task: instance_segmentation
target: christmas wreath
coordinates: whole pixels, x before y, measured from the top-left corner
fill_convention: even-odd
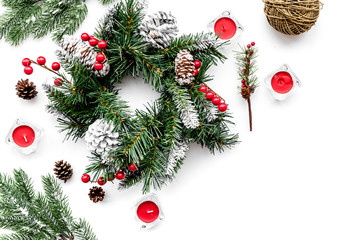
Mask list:
[[[79,139],[84,137],[91,152],[90,163],[84,172],[91,174],[83,176],[83,181],[96,181],[101,185],[116,178],[120,180],[120,187],[129,187],[141,181],[144,182],[143,192],[149,192],[151,187],[158,188],[165,183],[171,181],[183,162],[190,143],[194,142],[206,147],[213,153],[217,150],[221,152],[237,143],[238,135],[230,133],[228,125],[233,123],[229,120],[231,116],[226,112],[227,106],[223,98],[216,94],[206,83],[213,79],[205,72],[212,66],[226,59],[217,49],[223,44],[215,35],[209,33],[191,34],[176,37],[177,33],[176,19],[169,13],[161,12],[152,15],[144,16],[143,6],[134,0],[126,0],[115,5],[101,22],[94,37],[84,33],[80,39],[66,36],[60,42],[61,49],[57,53],[65,73],[58,72],[58,64],[53,65],[53,70],[47,69],[59,75],[54,79],[55,86],[43,85],[50,101],[48,108],[49,112],[58,115],[58,120],[62,129],[67,132],[67,138]],[[148,105],[145,111],[137,110],[133,113],[125,100],[121,99],[113,85],[129,75],[140,76],[162,95],[153,105]],[[45,62],[42,58],[36,63],[46,69]],[[32,61],[25,63],[25,71],[33,70],[28,68]]]

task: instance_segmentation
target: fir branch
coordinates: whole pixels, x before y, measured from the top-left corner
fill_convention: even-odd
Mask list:
[[[45,194],[35,193],[31,180],[22,169],[13,171],[14,178],[0,173],[0,228],[11,230],[13,233],[0,235],[0,239],[24,239],[31,240],[42,239],[54,240],[52,239],[74,240],[78,239],[91,240],[96,240],[96,236],[92,233],[89,225],[83,220],[78,221],[71,216],[71,211],[68,205],[67,199],[63,194],[60,185],[53,176],[50,175],[43,177],[43,187],[45,190]]]

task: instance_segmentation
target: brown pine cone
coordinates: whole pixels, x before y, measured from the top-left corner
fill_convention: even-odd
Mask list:
[[[30,100],[36,97],[38,92],[36,90],[36,86],[33,82],[29,82],[29,79],[25,79],[27,80],[19,80],[16,86],[17,94],[20,98],[22,98],[26,100]]]
[[[250,90],[248,90],[250,89],[246,87],[242,87],[241,92],[242,97],[247,100],[249,98],[251,94]]]
[[[91,201],[93,201],[95,203],[99,202],[97,201],[102,201],[104,200],[105,194],[104,190],[100,187],[95,186],[91,188],[90,187],[90,191],[88,195]]]
[[[195,77],[194,70],[195,70],[195,66],[193,57],[189,51],[187,50],[181,50],[177,55],[175,61],[176,81],[181,85],[187,85],[194,81]]]
[[[55,163],[54,173],[57,178],[64,181],[65,184],[70,178],[71,178],[73,174],[73,169],[70,167],[72,166],[65,161],[61,160]]]

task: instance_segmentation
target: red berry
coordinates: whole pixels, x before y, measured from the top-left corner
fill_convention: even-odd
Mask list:
[[[83,176],[82,174],[81,181],[84,183],[88,183],[90,180],[90,176],[88,174],[84,174]]]
[[[31,60],[28,58],[24,58],[22,61],[22,65],[25,66],[30,66],[31,64]]]
[[[225,112],[227,109],[227,105],[224,103],[220,103],[218,106],[219,111],[221,112]]]
[[[221,103],[221,99],[219,97],[215,97],[212,99],[212,103],[215,105],[219,105]]]
[[[54,80],[54,85],[59,86],[61,86],[63,81],[61,78],[58,78]]]
[[[81,36],[82,41],[88,41],[90,37],[89,34],[85,33],[84,32]]]
[[[215,95],[214,92],[210,91],[208,91],[205,96],[207,96],[205,97],[209,100],[212,100]]]
[[[245,80],[243,78],[242,83],[245,84]]]
[[[31,75],[33,72],[33,68],[30,66],[26,66],[24,69],[24,73],[28,75]]]
[[[98,43],[98,47],[101,49],[105,49],[107,46],[107,45],[106,41],[102,40],[101,39]]]
[[[250,55],[253,55],[254,52],[252,51],[251,50]]]
[[[106,182],[104,178],[102,177],[100,177],[97,182],[100,186],[101,184],[101,186],[106,184]]]
[[[195,67],[196,69],[197,67],[197,69],[201,67],[202,63],[201,61],[197,60],[194,61]]]
[[[249,61],[248,63],[249,67],[251,64]]]
[[[90,46],[96,46],[98,42],[99,41],[95,38],[93,37],[89,39],[89,42]]]
[[[243,69],[243,72],[246,73],[246,69]]]
[[[245,88],[247,86],[244,84],[242,84],[242,87]]]
[[[205,85],[201,85],[201,88],[200,86],[199,91],[204,92],[208,91],[207,90],[207,87]]]
[[[89,39],[94,38],[95,38],[92,34],[91,36],[90,34]]]
[[[57,62],[53,62],[52,64],[52,68],[54,71],[58,71],[60,68],[60,64]]]
[[[37,63],[40,65],[45,65],[46,61],[46,60],[43,56],[39,56],[37,59]]]
[[[194,71],[194,75],[196,76],[199,72],[199,70],[195,68]]]
[[[247,48],[251,48],[251,45],[249,44],[248,43]]]
[[[137,170],[137,164],[135,163],[133,163],[129,165],[129,170],[133,172]]]
[[[105,59],[105,55],[102,53],[98,53],[96,57],[96,61],[101,62],[103,62]]]
[[[95,70],[99,70],[98,71],[102,69],[103,69],[103,64],[99,62],[96,62],[94,65]]]
[[[116,175],[116,179],[121,180],[123,180],[125,178],[125,174],[122,172],[118,172]]]
[[[254,46],[255,46],[255,42],[251,42],[251,45]]]

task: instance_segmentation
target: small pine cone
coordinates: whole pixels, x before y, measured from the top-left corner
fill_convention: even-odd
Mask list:
[[[64,181],[65,184],[70,178],[71,178],[73,174],[73,169],[70,167],[72,166],[65,161],[61,160],[55,163],[54,173],[57,178]]]
[[[88,195],[91,201],[94,201],[92,202],[96,203],[100,201],[103,201],[105,197],[105,191],[100,187],[95,186],[91,188],[90,187],[90,191]]]
[[[176,37],[178,30],[176,23],[176,18],[170,13],[159,11],[153,15],[149,15],[143,20],[139,28],[139,32],[145,42],[149,42],[152,47],[157,48],[163,49],[169,46],[172,40]]]
[[[187,85],[194,81],[195,77],[194,70],[195,70],[195,66],[193,57],[189,51],[187,50],[181,50],[177,55],[175,61],[176,81],[181,85]]]
[[[22,98],[26,100],[30,100],[36,97],[38,92],[36,90],[36,86],[33,82],[29,82],[29,79],[25,79],[27,80],[19,80],[16,86],[17,94],[20,98]]]
[[[242,87],[241,92],[242,97],[247,100],[249,98],[251,94],[250,90],[248,90],[250,89],[246,87]]]

